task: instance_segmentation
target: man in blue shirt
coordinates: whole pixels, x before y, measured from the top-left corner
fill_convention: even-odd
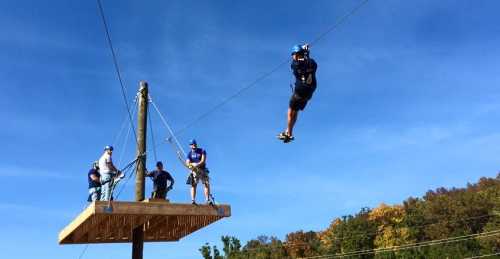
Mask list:
[[[91,202],[98,200],[100,200],[101,193],[101,189],[100,176],[98,162],[96,162],[98,161],[94,162],[91,169],[89,170],[88,175],[88,184],[89,192],[88,201]]]
[[[200,148],[198,148],[196,140],[192,139],[189,144],[191,149],[187,155],[186,164],[192,171],[189,177],[188,176],[187,184],[191,185],[191,194],[192,204],[196,204],[196,189],[198,182],[202,182],[204,186],[204,191],[205,197],[207,204],[214,205],[210,198],[210,187],[208,174],[208,170],[206,166],[206,151]]]
[[[286,130],[278,135],[279,139],[286,143],[294,140],[293,133],[293,129],[298,116],[298,112],[303,110],[306,106],[308,102],[312,97],[317,85],[316,76],[317,64],[313,59],[309,57],[309,47],[306,43],[305,45],[295,45],[292,49],[292,60],[291,67],[295,80],[295,86],[289,102],[289,108],[287,114],[287,126]]]
[[[168,171],[163,170],[163,165],[161,161],[156,162],[156,170],[146,173],[146,177],[151,177],[153,181],[153,191],[151,195],[151,198],[156,199],[166,199],[167,193],[169,191],[173,188],[174,182],[174,180]],[[167,183],[170,182],[170,184]]]

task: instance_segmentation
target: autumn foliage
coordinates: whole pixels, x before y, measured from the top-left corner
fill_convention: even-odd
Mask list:
[[[322,231],[298,231],[287,234],[283,241],[275,237],[261,236],[249,241],[243,247],[236,237],[222,236],[223,255],[215,245],[211,247],[208,243],[199,249],[204,259],[277,258],[304,258],[325,255],[338,255],[355,251],[370,250],[384,248],[392,248],[384,251],[352,256],[348,258],[463,258],[500,252],[500,235],[469,239],[458,242],[402,249],[393,249],[410,244],[500,230],[500,174],[495,178],[481,178],[477,184],[468,184],[466,188],[454,188],[450,189],[440,188],[428,192],[421,198],[410,197],[401,204],[393,205],[381,204],[375,208],[363,208],[356,214],[333,219],[329,226]]]

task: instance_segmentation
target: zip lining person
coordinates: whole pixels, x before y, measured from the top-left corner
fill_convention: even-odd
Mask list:
[[[151,177],[153,182],[153,191],[151,195],[151,199],[166,199],[168,191],[173,190],[174,180],[170,173],[163,169],[163,164],[160,160],[156,164],[156,170],[146,173],[146,177]]]
[[[316,76],[317,65],[313,58],[309,58],[309,47],[308,43],[303,45],[295,45],[292,49],[292,58],[291,67],[295,80],[295,86],[289,102],[289,106],[287,114],[287,126],[286,130],[278,135],[278,138],[285,143],[288,143],[294,139],[293,133],[293,129],[297,119],[299,111],[303,111],[308,102],[312,97],[317,85]]]
[[[123,173],[114,166],[112,159],[112,155],[114,148],[111,145],[105,146],[103,155],[99,158],[98,165],[100,172],[101,190],[101,194],[100,201],[107,201],[112,200],[112,189],[115,184],[124,177]]]
[[[89,171],[88,174],[88,180],[89,188],[88,186],[89,195],[87,201],[90,202],[96,201],[100,200],[101,194],[101,188],[100,175],[99,170],[98,161],[94,161],[96,162],[93,162],[92,167]]]
[[[196,140],[192,139],[189,143],[191,149],[187,155],[187,158],[185,162],[187,167],[192,170],[187,180],[186,184],[191,185],[190,191],[192,203],[194,205],[196,205],[196,190],[197,184],[201,181],[204,186],[204,193],[207,205],[213,205],[213,201],[211,199],[209,178],[208,174],[209,172],[206,166],[206,160],[207,158],[206,151],[198,147]]]

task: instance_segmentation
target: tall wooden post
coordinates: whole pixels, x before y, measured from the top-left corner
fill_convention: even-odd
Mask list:
[[[139,89],[138,106],[137,143],[137,156],[140,158],[137,162],[136,180],[135,197],[135,201],[140,202],[145,199],[145,184],[146,156],[145,157],[146,148],[147,117],[149,96],[148,93],[148,83],[141,80]],[[132,236],[133,241],[132,252],[132,259],[143,259],[144,228],[145,226],[141,225],[134,229]]]

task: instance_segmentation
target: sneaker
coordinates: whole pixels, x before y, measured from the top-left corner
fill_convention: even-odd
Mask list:
[[[278,134],[277,138],[278,136],[278,140],[279,139],[284,141],[285,140],[288,138],[288,134],[287,136],[286,132],[280,132],[282,133]]]
[[[289,136],[288,133],[284,132],[283,132],[278,135],[278,139],[282,140],[284,143],[288,143],[292,141],[293,139],[294,141],[294,137],[293,136]]]
[[[193,205],[197,205],[197,204],[193,199],[191,203]]]
[[[207,201],[207,204],[211,206],[212,206],[215,204],[211,201]]]

